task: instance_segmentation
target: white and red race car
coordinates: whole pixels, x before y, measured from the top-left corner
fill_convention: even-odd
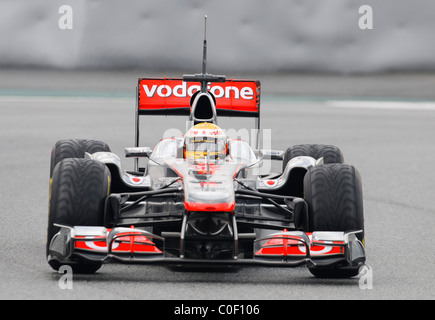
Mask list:
[[[360,175],[353,166],[344,163],[342,153],[337,147],[329,145],[296,145],[284,151],[260,150],[239,139],[229,139],[217,124],[219,117],[253,117],[256,121],[256,130],[260,128],[260,81],[238,80],[207,74],[205,69],[206,53],[206,40],[204,40],[204,61],[202,73],[181,78],[142,78],[138,80],[135,135],[135,146],[126,150],[126,156],[135,158],[134,170],[128,171],[122,168],[120,158],[102,141],[72,139],[58,141],[53,148],[51,158],[47,259],[51,267],[57,271],[62,264],[70,265],[76,273],[94,273],[104,263],[115,262],[171,265],[256,266],[289,267],[304,265],[317,277],[351,277],[357,275],[361,266],[365,263],[363,201]],[[139,118],[153,115],[168,115],[185,116],[193,127],[183,136],[162,139],[153,149],[139,146]],[[258,169],[264,159],[282,161],[282,172],[263,176]],[[144,158],[145,166],[139,166],[139,158]]]

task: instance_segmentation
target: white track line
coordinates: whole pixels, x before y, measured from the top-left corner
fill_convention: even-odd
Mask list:
[[[135,98],[117,97],[97,97],[99,96],[91,97],[84,97],[76,96],[78,97],[58,96],[0,96],[0,103],[12,103],[16,102],[21,103],[21,102],[32,103],[90,103],[130,103],[135,101]]]
[[[327,100],[323,102],[327,107],[344,108],[378,109],[397,110],[426,111],[435,111],[435,101],[414,101],[370,100]],[[135,99],[127,97],[94,96],[28,96],[0,95],[0,103],[11,103],[15,102],[40,103],[134,103]]]
[[[329,100],[324,103],[329,107],[346,108],[352,108],[375,109],[402,110],[435,111],[435,102],[430,102],[424,101],[420,102],[414,101],[378,101],[350,100]]]

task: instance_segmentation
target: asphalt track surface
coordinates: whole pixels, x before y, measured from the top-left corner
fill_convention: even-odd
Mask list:
[[[298,143],[325,143],[340,146],[346,162],[357,166],[363,180],[367,260],[372,272],[372,289],[361,289],[358,277],[344,280],[316,279],[303,267],[289,269],[249,268],[237,270],[178,270],[157,266],[123,265],[104,265],[96,275],[73,275],[73,289],[60,289],[59,282],[61,275],[51,270],[45,259],[50,150],[56,141],[65,138],[89,138],[103,140],[119,155],[127,168],[133,168],[131,160],[123,158],[124,148],[133,145],[134,92],[137,77],[135,73],[70,73],[5,70],[0,81],[0,196],[1,210],[0,241],[0,299],[208,299],[212,300],[273,299],[435,299],[433,234],[435,227],[435,110],[434,75],[390,75],[347,77],[305,75],[299,77],[264,75],[263,84],[262,129],[272,129],[272,147],[279,150]],[[151,118],[143,121],[142,144],[155,144],[163,129],[184,121],[165,118]],[[234,125],[249,126],[249,122],[239,122]]]

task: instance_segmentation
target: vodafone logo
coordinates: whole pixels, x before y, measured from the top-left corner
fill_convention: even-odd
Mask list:
[[[99,240],[101,241],[86,241],[82,242],[86,245],[87,248],[102,252],[107,252],[107,243],[103,240]],[[120,243],[115,241],[115,242],[112,243],[112,250],[116,249],[119,247]],[[90,236],[86,236],[85,238],[87,239],[91,239],[94,237]]]
[[[192,135],[197,136],[201,134],[201,135],[211,137],[222,137],[224,136],[224,132],[220,129],[201,129],[203,130],[190,129],[187,133],[187,135]]]
[[[166,114],[173,109],[187,109],[190,104],[191,97],[201,90],[199,83],[191,82],[185,82],[181,79],[177,78],[140,78],[138,82],[138,109],[144,114],[150,113],[159,114]],[[235,80],[231,79],[224,82],[214,83],[210,83],[207,90],[212,93],[218,102],[216,108],[222,110],[231,110],[231,112],[248,112],[259,113],[260,87],[260,82],[253,80]]]
[[[276,186],[278,182],[278,180],[267,180],[263,182],[265,184],[263,185],[269,188],[272,188]]]
[[[190,97],[196,92],[200,90],[200,85],[188,85],[187,82],[181,82],[183,83],[173,86],[167,84],[163,84],[159,85],[155,84],[150,85],[146,84],[142,84],[143,89],[145,94],[148,98],[152,98],[156,96],[156,95],[162,98],[167,98],[172,96],[182,98]],[[235,99],[252,100],[254,99],[254,90],[250,87],[240,87],[230,85],[226,86],[216,85],[209,85],[208,90],[217,98]]]
[[[130,181],[132,184],[139,185],[143,183],[143,178],[141,177],[130,177]]]

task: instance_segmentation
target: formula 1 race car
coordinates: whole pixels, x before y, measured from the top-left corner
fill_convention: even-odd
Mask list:
[[[259,130],[260,108],[260,82],[251,80],[235,80],[206,73],[206,40],[204,40],[204,56],[202,73],[181,78],[142,78],[138,80],[135,137],[135,146],[126,150],[126,156],[134,158],[134,170],[128,171],[122,168],[120,158],[111,151],[107,144],[99,141],[79,139],[60,140],[56,143],[51,153],[47,257],[49,265],[56,271],[63,265],[69,265],[76,273],[92,273],[97,271],[103,263],[115,262],[170,265],[255,266],[288,267],[306,265],[311,273],[317,277],[354,277],[365,262],[363,207],[360,173],[352,166],[344,163],[341,151],[336,146],[312,144],[293,146],[284,151],[258,149],[239,139],[229,139],[217,123],[219,117],[254,117]],[[139,145],[139,121],[141,116],[166,115],[187,116],[192,125],[184,136],[161,139],[153,149]],[[258,168],[266,158],[282,162],[282,173],[261,175]],[[139,157],[146,165],[140,166]]]

